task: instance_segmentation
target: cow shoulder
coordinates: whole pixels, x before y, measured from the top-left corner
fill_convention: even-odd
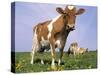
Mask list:
[[[38,24],[41,25],[47,25],[53,20],[49,20],[41,23]]]

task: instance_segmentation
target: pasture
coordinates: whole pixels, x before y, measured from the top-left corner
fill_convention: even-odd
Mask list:
[[[41,56],[38,54],[36,54],[35,59],[35,61],[33,65],[30,64],[31,57],[29,52],[16,52],[15,55],[15,72],[17,73],[21,73],[36,72],[41,72],[52,71],[51,67],[50,69],[51,65],[51,56],[50,52],[45,52],[43,57],[44,61],[45,64],[43,65],[41,65],[39,57]],[[56,67],[55,71],[67,70],[65,71],[69,70],[73,70],[88,69],[92,69],[97,68],[97,51],[91,51],[82,55],[76,56],[74,57],[73,55],[67,56],[69,55],[65,52],[64,51],[63,61],[64,59],[64,64],[60,65],[62,66],[57,66],[57,63],[56,65],[57,69]],[[59,53],[56,53],[57,57]]]

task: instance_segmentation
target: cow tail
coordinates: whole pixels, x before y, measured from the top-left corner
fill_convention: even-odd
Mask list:
[[[33,29],[33,33],[32,44],[32,50],[35,46],[36,49],[37,45],[37,33],[36,35],[37,31],[37,27],[36,25]]]

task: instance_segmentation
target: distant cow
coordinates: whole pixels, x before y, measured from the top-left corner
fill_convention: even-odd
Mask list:
[[[88,52],[88,48],[79,48],[79,50],[78,54],[84,54],[82,53]]]
[[[68,37],[68,35],[70,32],[71,31],[75,30],[75,26],[76,16],[81,14],[84,13],[85,10],[82,8],[81,8],[78,10],[76,10],[76,7],[72,5],[68,5],[64,10],[62,8],[58,7],[57,6],[56,11],[61,15],[59,15],[55,18],[51,20],[43,22],[44,23],[40,23],[33,28],[34,35],[33,40],[32,53],[31,57],[32,56],[31,60],[31,64],[33,64],[33,61],[35,52],[44,52],[44,51],[47,47],[47,45],[49,50],[50,48],[52,57],[52,61],[51,65],[54,66],[55,66],[55,49],[58,48],[60,52],[59,60],[58,61],[58,65],[60,65],[62,61],[63,52],[67,37]]]
[[[70,46],[68,50],[68,55],[73,54],[74,56],[77,55],[82,54],[88,51],[88,48],[84,48],[78,47],[78,43],[77,42],[73,42]]]
[[[75,55],[78,53],[78,43],[77,42],[73,42],[73,44],[72,42],[68,50],[68,55],[72,54]]]

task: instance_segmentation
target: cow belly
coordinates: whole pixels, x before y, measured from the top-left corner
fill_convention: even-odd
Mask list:
[[[47,40],[42,41],[40,42],[42,46],[48,46],[49,45],[49,41]]]
[[[42,39],[40,42],[41,45],[43,49],[45,49],[49,50],[50,49],[50,45],[49,40],[45,40],[42,36],[41,40]]]

